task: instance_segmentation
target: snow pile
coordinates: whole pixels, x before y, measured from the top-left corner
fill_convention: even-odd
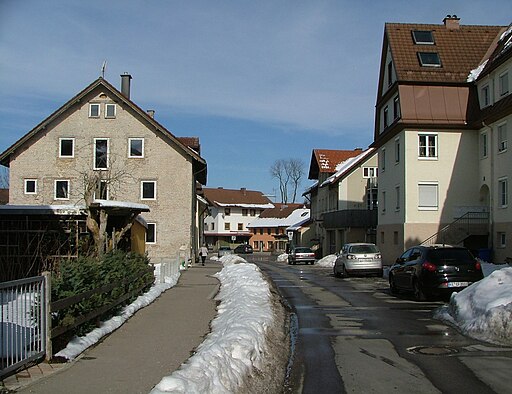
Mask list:
[[[328,255],[317,261],[315,264],[318,266],[324,267],[331,268],[333,267],[337,257],[335,254],[330,254],[332,255]]]
[[[475,283],[458,293],[452,294],[449,304],[438,309],[435,313],[435,317],[456,325],[464,334],[480,340],[502,345],[512,345],[512,267],[507,267],[495,271],[480,281]]]
[[[287,253],[284,253],[280,254],[277,258],[277,262],[287,262],[288,260],[288,255]]]
[[[166,290],[176,285],[180,275],[180,271],[171,277],[165,276],[165,283],[158,283],[152,286],[149,291],[140,296],[131,304],[123,308],[120,314],[100,324],[100,326],[82,337],[76,337],[71,340],[64,349],[55,354],[55,356],[64,358],[69,360],[73,360],[85,350],[99,341],[103,337],[109,334],[118,328],[136,312],[140,309],[150,304]],[[160,273],[160,267],[155,263],[155,272]]]
[[[270,289],[257,266],[249,263],[237,255],[227,255],[219,258],[225,267],[215,275],[221,282],[220,291],[216,299],[221,301],[217,315],[211,324],[212,330],[193,356],[176,371],[161,380],[150,393],[155,394],[170,392],[177,393],[235,393],[255,368],[260,368],[266,348],[266,331],[273,321]]]

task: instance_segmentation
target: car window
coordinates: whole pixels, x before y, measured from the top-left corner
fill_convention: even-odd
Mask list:
[[[402,263],[409,260],[409,258],[413,251],[413,249],[410,249],[406,251],[398,258],[399,262]]]
[[[354,245],[350,248],[349,253],[360,254],[378,253],[378,248],[374,245]]]
[[[410,261],[414,261],[421,257],[421,250],[416,248],[414,249],[413,249],[411,254],[410,255],[408,260]]]
[[[462,248],[441,248],[430,250],[427,255],[427,259],[432,263],[438,265],[453,265],[474,264],[474,258],[470,251],[466,249]]]
[[[296,248],[293,250],[297,253],[310,253],[312,252],[310,248]]]

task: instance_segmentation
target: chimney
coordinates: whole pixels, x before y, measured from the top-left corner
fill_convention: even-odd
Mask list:
[[[245,196],[246,194],[246,188],[242,188],[240,189],[243,195]]]
[[[449,30],[458,30],[460,27],[459,22],[460,20],[461,19],[456,16],[458,15],[447,15],[443,20],[445,27]]]
[[[130,86],[131,82],[130,82],[132,78],[131,75],[126,72],[125,73],[121,75],[121,92],[126,98],[130,99]]]
[[[155,110],[148,110],[146,111],[149,116],[153,119],[154,119],[155,114]]]

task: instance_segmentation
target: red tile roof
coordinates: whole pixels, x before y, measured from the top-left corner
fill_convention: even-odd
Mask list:
[[[304,208],[304,204],[293,203],[286,203],[288,204],[280,203],[274,203],[275,207],[266,209],[260,214],[259,218],[285,218],[289,216],[293,211],[297,209]]]
[[[319,173],[334,173],[338,164],[345,161],[350,158],[357,156],[362,153],[361,147],[353,150],[339,150],[317,149],[313,149],[308,179],[318,179]]]
[[[217,205],[216,203],[227,204],[258,204],[260,205],[272,203],[268,197],[264,196],[262,192],[249,190],[244,188],[233,190],[235,189],[213,188],[203,188],[204,197],[208,200],[210,204]]]

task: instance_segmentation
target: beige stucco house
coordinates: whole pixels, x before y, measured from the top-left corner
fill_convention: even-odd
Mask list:
[[[492,248],[496,253],[495,258],[499,260],[512,253],[504,247],[500,250],[496,249],[496,230],[510,238],[510,217],[505,198],[499,208],[496,201],[500,187],[503,195],[508,195],[505,181],[510,173],[510,154],[505,151],[498,152],[498,128],[509,120],[511,107],[508,93],[493,95],[491,106],[502,100],[508,100],[504,110],[487,121],[480,111],[482,96],[491,92],[477,94],[477,84],[481,90],[494,78],[499,84],[499,78],[508,72],[510,65],[502,64],[489,72],[493,77],[481,76],[476,84],[468,77],[494,50],[505,28],[501,26],[463,26],[456,16],[447,16],[442,23],[437,25],[389,23],[385,25],[377,99],[374,142],[372,146],[377,150],[379,159],[379,206],[377,242],[386,263],[391,263],[407,247],[421,243],[448,243],[465,245],[476,252]],[[485,158],[480,154],[484,148],[486,152]],[[510,49],[507,54],[510,60]]]
[[[206,161],[200,156],[198,140],[179,139],[154,119],[154,111],[143,111],[130,98],[130,74],[121,75],[122,85],[121,92],[101,77],[93,82],[20,139],[0,155],[0,164],[9,167],[10,181],[9,203],[16,205],[84,205],[85,180],[91,179],[93,175],[100,175],[101,181],[95,186],[94,199],[123,201],[145,204],[151,211],[143,214],[143,218],[147,226],[146,249],[153,263],[174,256],[181,250],[192,256],[196,253],[199,238],[198,203],[196,193],[197,185],[206,183]]]

